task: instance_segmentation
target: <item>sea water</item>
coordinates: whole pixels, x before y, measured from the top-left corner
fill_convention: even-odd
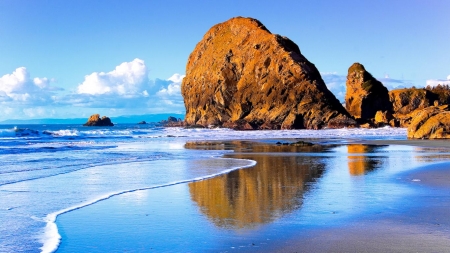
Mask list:
[[[316,138],[339,139],[406,139],[406,130],[399,128],[360,129],[263,131],[235,131],[228,129],[199,129],[165,128],[150,124],[142,125],[124,124],[111,127],[85,127],[78,125],[0,125],[0,252],[51,252],[57,249],[60,242],[60,236],[55,221],[58,215],[86,207],[121,194],[176,185],[201,180],[255,165],[255,160],[240,158],[223,158],[231,150],[196,150],[183,148],[186,141],[197,140],[240,140],[278,138]]]

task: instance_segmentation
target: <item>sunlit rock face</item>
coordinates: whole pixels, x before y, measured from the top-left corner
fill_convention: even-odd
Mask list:
[[[346,94],[345,101],[347,110],[354,118],[365,120],[371,120],[374,118],[377,111],[383,112],[392,110],[392,105],[389,99],[389,96],[387,88],[383,86],[383,84],[377,80],[366,70],[362,64],[358,63],[355,63],[349,68],[346,83]]]
[[[399,114],[408,114],[417,109],[422,109],[433,105],[434,101],[438,99],[437,95],[428,90],[424,89],[404,88],[406,89],[401,89],[393,90],[389,92],[390,101],[392,102],[393,106],[393,112]]]
[[[232,142],[235,152],[250,151],[256,154],[249,153],[232,155],[227,157],[256,160],[257,163],[255,167],[239,170],[207,180],[190,183],[189,188],[192,200],[196,202],[202,212],[217,226],[231,228],[247,228],[270,222],[283,215],[299,208],[302,204],[302,196],[307,190],[308,183],[314,182],[323,172],[325,165],[321,159],[317,157],[286,155],[287,151],[293,154],[297,152],[323,152],[321,148],[316,146],[310,147],[300,147],[265,145],[255,145],[243,142]],[[209,145],[210,149],[219,148],[219,145]]]
[[[211,28],[197,45],[189,57],[186,69],[186,76],[183,80],[181,89],[186,109],[185,122],[189,125],[215,125],[239,129],[318,129],[326,127],[341,127],[352,126],[356,123],[326,86],[317,68],[302,55],[298,46],[288,38],[273,34],[257,19],[237,17],[216,25]]]
[[[104,116],[100,118],[100,115],[98,114],[93,114],[95,115],[91,115],[87,122],[83,125],[86,126],[114,126],[114,125],[109,117]]]
[[[408,88],[403,89],[393,90],[389,92],[390,100],[393,105],[394,116],[399,122],[399,126],[404,127],[408,127],[417,114],[424,109],[433,106],[448,105],[450,102],[450,89],[446,86],[439,86],[437,87],[427,87],[426,89]]]
[[[421,110],[414,111],[415,115],[412,120],[407,130],[407,137],[411,139],[450,139],[450,113],[448,104],[441,106],[431,106]]]

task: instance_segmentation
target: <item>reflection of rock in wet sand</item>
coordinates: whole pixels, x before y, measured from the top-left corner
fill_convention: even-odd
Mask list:
[[[320,147],[297,147],[269,145],[246,142],[229,142],[224,146],[233,148],[237,152],[228,157],[256,160],[256,167],[234,171],[228,174],[207,180],[190,183],[189,187],[192,200],[196,202],[202,212],[219,227],[240,228],[251,227],[261,223],[267,223],[282,215],[300,207],[302,203],[302,197],[307,187],[307,183],[313,181],[320,176],[324,168],[324,164],[320,157],[302,156],[296,156],[296,152],[317,152]],[[209,145],[209,148],[220,147],[216,145]]]
[[[379,146],[360,144],[348,144],[347,147],[349,155],[348,158],[348,163],[349,173],[354,176],[363,175],[374,170],[380,166],[380,158],[370,158],[364,154],[376,152],[374,151],[384,146]],[[362,154],[360,155],[350,155],[352,154]]]

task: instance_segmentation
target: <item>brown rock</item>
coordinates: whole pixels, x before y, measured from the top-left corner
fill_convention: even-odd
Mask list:
[[[393,105],[393,110],[395,114],[401,114],[405,115],[410,113],[418,109],[422,109],[433,105],[438,96],[430,91],[425,89],[406,88],[404,89],[393,90],[389,92],[389,98]]]
[[[331,92],[327,88],[315,66],[302,55],[297,45],[288,38],[273,34],[256,19],[237,17],[212,27],[197,45],[189,57],[186,69],[186,76],[183,80],[181,88],[186,108],[186,115],[185,122],[189,125],[199,124],[204,126],[213,125],[259,129],[299,129],[303,128],[316,129],[327,127],[329,122],[336,118],[340,118],[342,122],[356,124]]]
[[[438,107],[432,106],[421,110],[417,110],[417,114],[413,118],[407,130],[407,137],[413,139],[446,139],[450,138],[450,113],[448,110],[448,105]]]
[[[387,88],[383,86],[383,84],[374,78],[370,73],[366,71],[363,65],[359,63],[354,63],[349,69],[346,84],[346,93],[345,102],[347,111],[354,117],[364,121],[373,119],[377,111],[387,111],[391,112],[392,108],[392,104],[389,100],[389,96]]]
[[[450,87],[449,85],[445,85],[439,84],[437,86],[433,87],[427,86],[426,89],[430,91],[436,95],[436,100],[432,103],[436,103],[440,105],[445,105],[450,104]]]
[[[86,126],[114,126],[114,125],[111,121],[109,117],[103,116],[101,119],[99,114],[93,114],[95,115],[91,115],[87,122],[83,125]]]
[[[179,118],[178,119],[172,116],[169,116],[167,120],[163,120],[159,122],[157,123],[165,127],[181,127],[185,126],[185,124],[183,120]]]
[[[388,111],[377,111],[374,118],[375,123],[380,124],[380,123],[384,124],[388,124],[390,120],[394,119],[393,118],[392,114]]]

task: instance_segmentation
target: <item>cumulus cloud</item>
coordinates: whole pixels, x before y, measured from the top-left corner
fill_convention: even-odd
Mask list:
[[[438,84],[443,85],[450,85],[450,74],[448,77],[447,75],[447,80],[441,79],[430,79],[426,81],[426,86],[429,86],[434,87],[438,85]]]
[[[101,108],[118,108],[122,109],[131,108],[135,108],[141,111],[150,109],[156,111],[165,109],[168,111],[184,111],[184,106],[180,90],[181,82],[184,76],[180,74],[175,74],[165,80],[161,79],[151,80],[148,79],[148,69],[143,60],[139,59],[135,59],[130,62],[123,62],[110,72],[95,72],[86,76],[84,81],[78,85],[76,93],[68,95],[63,99],[57,101],[61,104],[69,104],[80,107]]]
[[[185,76],[186,75],[175,74],[166,80],[171,81],[167,86],[160,89],[157,93],[157,95],[166,97],[167,96],[179,96],[181,99],[181,84],[182,80]]]
[[[127,95],[135,95],[142,90],[142,87],[148,83],[148,73],[144,61],[137,58],[130,62],[124,62],[111,71],[106,73],[104,72],[93,72],[92,74],[85,76],[84,82],[78,86],[77,91],[80,94],[89,94],[93,95],[106,94],[114,94],[126,96]]]
[[[13,73],[4,75],[0,79],[0,102],[11,101],[18,103],[31,104],[36,104],[36,105],[48,103],[52,100],[52,97],[56,91],[62,90],[61,88],[55,87],[50,84],[53,80],[46,78],[38,78],[38,77],[31,79],[29,73],[25,67],[18,67]]]
[[[60,93],[62,89],[52,85],[56,81],[50,78],[31,77],[26,67],[21,67],[9,74],[4,75],[0,79],[0,119],[13,118],[60,117],[64,118],[77,117],[87,111],[106,111],[124,114],[134,114],[182,112],[185,110],[180,88],[184,75],[175,74],[166,79],[149,80],[147,67],[142,59],[135,59],[131,61],[122,63],[109,72],[94,72],[85,76],[83,82],[76,85],[73,93]]]

